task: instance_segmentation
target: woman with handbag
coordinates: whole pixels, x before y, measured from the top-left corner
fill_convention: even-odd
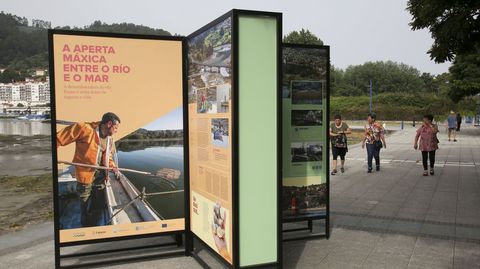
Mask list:
[[[347,144],[347,134],[351,134],[351,131],[349,127],[346,123],[342,121],[341,115],[335,115],[334,121],[330,126],[330,135],[331,139],[333,160],[332,165],[333,163],[333,169],[330,175],[335,175],[337,172],[337,160],[340,155],[341,162],[341,166],[340,171],[344,174],[344,168],[346,152],[348,151]]]
[[[367,172],[370,173],[372,172],[372,163],[374,157],[375,159],[376,167],[376,171],[380,171],[380,156],[379,156],[381,147],[386,148],[386,143],[384,133],[384,129],[382,125],[376,121],[376,113],[369,113],[367,119],[367,123],[365,127],[365,134],[364,138],[362,142],[362,148],[365,148],[365,143],[367,148],[367,160],[368,168]]]
[[[433,115],[425,115],[423,118],[423,122],[422,126],[417,129],[417,131],[414,142],[414,149],[422,151],[422,160],[424,171],[422,176],[428,176],[428,158],[430,162],[430,175],[434,175],[435,154],[438,147],[438,143],[439,141],[437,137],[438,130],[438,126],[432,123],[433,121]]]

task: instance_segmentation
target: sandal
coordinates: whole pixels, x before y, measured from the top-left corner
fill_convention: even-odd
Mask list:
[[[346,170],[342,167],[343,168],[340,168],[341,173],[344,173],[345,171]]]
[[[424,171],[423,174],[423,176],[428,176],[428,171]]]
[[[331,173],[331,175],[335,175],[337,172],[336,168],[335,170],[334,168]]]

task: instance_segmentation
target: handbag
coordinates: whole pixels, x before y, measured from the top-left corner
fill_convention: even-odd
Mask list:
[[[383,144],[381,140],[375,140],[374,144],[377,149],[379,149],[383,148]]]
[[[338,148],[346,148],[347,146],[347,138],[346,136],[342,134],[343,135],[338,135],[335,139],[334,146]]]

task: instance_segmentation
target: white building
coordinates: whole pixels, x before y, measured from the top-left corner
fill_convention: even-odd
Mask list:
[[[25,94],[21,95],[21,91],[23,94],[25,91],[25,89],[24,84],[16,84],[18,83],[11,85],[12,99],[11,101],[16,102],[14,101],[19,101],[23,100],[21,98],[22,96],[25,100],[26,102],[26,96]]]
[[[45,104],[50,102],[50,90],[48,82],[30,82],[26,83],[10,83],[6,84],[0,83],[0,102],[13,103],[22,103],[29,104],[27,103],[38,104]]]

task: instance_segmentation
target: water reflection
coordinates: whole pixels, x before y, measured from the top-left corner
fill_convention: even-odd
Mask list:
[[[147,193],[161,192],[184,189],[183,150],[183,145],[182,141],[129,140],[125,141],[117,141],[118,161],[120,167],[127,168],[154,173],[162,168],[178,169],[181,173],[179,180],[167,180],[159,177],[125,172],[125,176],[140,190],[145,189]],[[165,219],[184,218],[184,192],[171,194],[150,196],[147,200],[158,213]]]
[[[0,135],[19,135],[23,136],[46,135],[50,135],[51,128],[49,123],[43,123],[39,121],[20,120],[14,119],[0,119]]]

